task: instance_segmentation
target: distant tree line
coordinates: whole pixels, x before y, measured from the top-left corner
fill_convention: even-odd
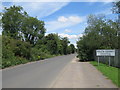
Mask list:
[[[2,15],[2,29],[3,27],[2,36],[2,68],[3,68],[16,65],[19,64],[27,63],[27,62],[39,60],[55,56],[60,55],[65,55],[73,53],[75,53],[75,48],[73,44],[70,44],[70,42],[67,37],[61,38],[63,37],[58,36],[58,34],[54,34],[52,33],[45,36],[46,30],[44,21],[38,20],[37,18],[29,16],[23,9],[22,7],[13,5],[9,8],[5,8],[4,12],[0,15]]]
[[[120,19],[119,17],[120,13],[120,0],[119,2],[115,2],[113,8],[113,12],[118,14],[118,19],[114,20],[114,21],[109,19],[105,19],[107,18],[103,15],[89,15],[87,21],[88,26],[85,29],[85,31],[83,37],[79,38],[78,43],[77,41],[77,45],[78,51],[77,49],[78,55],[78,56],[80,59],[81,60],[93,60],[94,58],[93,54],[96,49],[120,49],[120,44],[119,46],[120,38],[120,21],[119,23]]]

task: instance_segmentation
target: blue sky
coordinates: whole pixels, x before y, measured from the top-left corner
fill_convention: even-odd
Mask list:
[[[112,13],[111,9],[112,7],[112,3],[108,2],[3,2],[2,5],[4,7],[8,7],[14,5],[19,5],[23,7],[26,12],[27,10],[27,12],[30,16],[35,17],[37,16],[38,19],[41,20],[45,21],[45,26],[47,30],[46,34],[51,33],[57,33],[62,37],[68,37],[71,42],[71,43],[75,44],[79,37],[82,37],[84,30],[87,25],[87,16],[91,14],[102,14],[106,15],[107,18],[111,19],[115,19],[117,16],[113,14]]]

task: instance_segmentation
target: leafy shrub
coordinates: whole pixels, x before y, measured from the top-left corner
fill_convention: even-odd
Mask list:
[[[38,60],[42,60],[46,58],[48,58],[52,56],[49,51],[48,52],[45,48],[44,50],[39,48],[39,49],[35,47],[34,48],[33,47],[31,51],[32,61]]]
[[[21,64],[27,63],[27,62],[31,61],[42,60],[46,58],[52,57],[54,55],[49,54],[51,53],[45,48],[47,47],[43,45],[42,44],[40,48],[36,47],[31,47],[31,44],[27,43],[29,42],[25,42],[18,40],[16,40],[7,36],[3,36],[2,46],[3,50],[2,55],[3,60],[2,61],[2,68],[6,68],[7,67],[16,65]]]
[[[2,68],[3,68],[16,65],[28,62],[27,58],[28,60],[30,56],[30,44],[25,42],[19,41],[6,36],[3,36],[2,45]]]
[[[15,47],[16,46],[13,51],[15,54],[15,56],[20,56],[21,58],[21,56],[27,59],[30,59],[30,55],[31,45],[29,43],[25,42],[23,42],[18,40],[17,39],[16,43]]]

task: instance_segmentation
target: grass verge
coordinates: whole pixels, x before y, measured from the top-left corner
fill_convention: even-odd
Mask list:
[[[120,80],[119,75],[120,69],[115,67],[109,66],[105,64],[100,63],[98,67],[98,63],[95,61],[91,61],[90,63],[94,66],[100,71],[104,74],[102,75],[106,75],[104,76],[108,77],[108,79],[112,80],[113,83],[119,87],[120,87],[120,85],[119,78]]]

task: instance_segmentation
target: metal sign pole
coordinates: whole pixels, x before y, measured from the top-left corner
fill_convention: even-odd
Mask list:
[[[109,67],[110,65],[110,55],[109,57]]]
[[[98,67],[99,65],[99,55],[98,57]]]

